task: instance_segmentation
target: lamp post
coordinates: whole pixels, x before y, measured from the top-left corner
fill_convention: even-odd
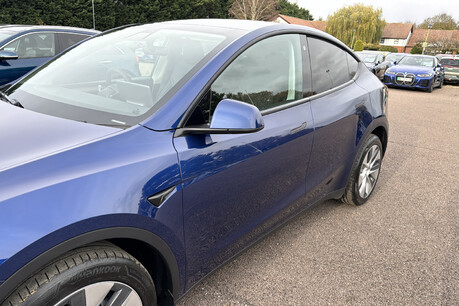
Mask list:
[[[93,21],[93,28],[95,31],[95,15],[94,4],[94,0],[92,0],[92,7]]]
[[[425,50],[427,46],[428,34],[429,36],[430,29],[434,26],[431,24],[428,25],[428,30],[426,36],[424,44],[423,42],[423,47],[422,54],[425,54]]]

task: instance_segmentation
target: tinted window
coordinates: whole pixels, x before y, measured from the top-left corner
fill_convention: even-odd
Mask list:
[[[459,59],[442,59],[441,61],[441,65],[448,66],[450,66],[459,67]]]
[[[272,37],[259,42],[252,46],[235,59],[218,78],[211,87],[212,95],[212,105],[226,98],[233,99],[249,103],[256,106],[261,110],[269,109],[302,98],[303,83],[302,62],[300,36],[295,34],[289,34]]]
[[[65,33],[59,33],[58,35],[60,40],[61,48],[61,50],[64,50],[73,45],[89,37],[88,35],[75,34]]]
[[[53,33],[33,33],[21,37],[17,39],[6,45],[3,49],[4,50],[15,52],[17,53],[19,58],[30,58],[51,57],[55,55],[55,42]]]
[[[352,79],[353,75],[350,72],[348,68],[347,52],[340,48],[326,41],[308,37],[308,43],[310,51],[312,77],[313,89],[315,94],[323,92],[343,84]]]

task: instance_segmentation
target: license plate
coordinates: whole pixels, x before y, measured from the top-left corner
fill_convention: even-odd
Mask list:
[[[412,78],[404,77],[397,77],[397,80],[400,81],[407,82],[411,82],[412,80]]]

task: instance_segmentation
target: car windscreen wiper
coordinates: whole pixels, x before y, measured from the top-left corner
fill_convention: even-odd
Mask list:
[[[15,106],[22,108],[24,108],[19,101],[18,101],[14,99],[10,99],[7,95],[0,91],[0,98],[6,102],[7,102]]]

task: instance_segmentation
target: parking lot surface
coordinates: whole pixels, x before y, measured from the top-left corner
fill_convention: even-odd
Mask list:
[[[178,306],[193,305],[325,305],[329,304],[446,305],[459,305],[459,100],[459,86],[445,86],[430,93],[399,89],[389,89],[389,114],[390,128],[389,143],[378,184],[372,197],[364,206],[354,207],[335,201],[328,201],[318,205],[300,215],[224,266],[196,286],[179,302]]]

